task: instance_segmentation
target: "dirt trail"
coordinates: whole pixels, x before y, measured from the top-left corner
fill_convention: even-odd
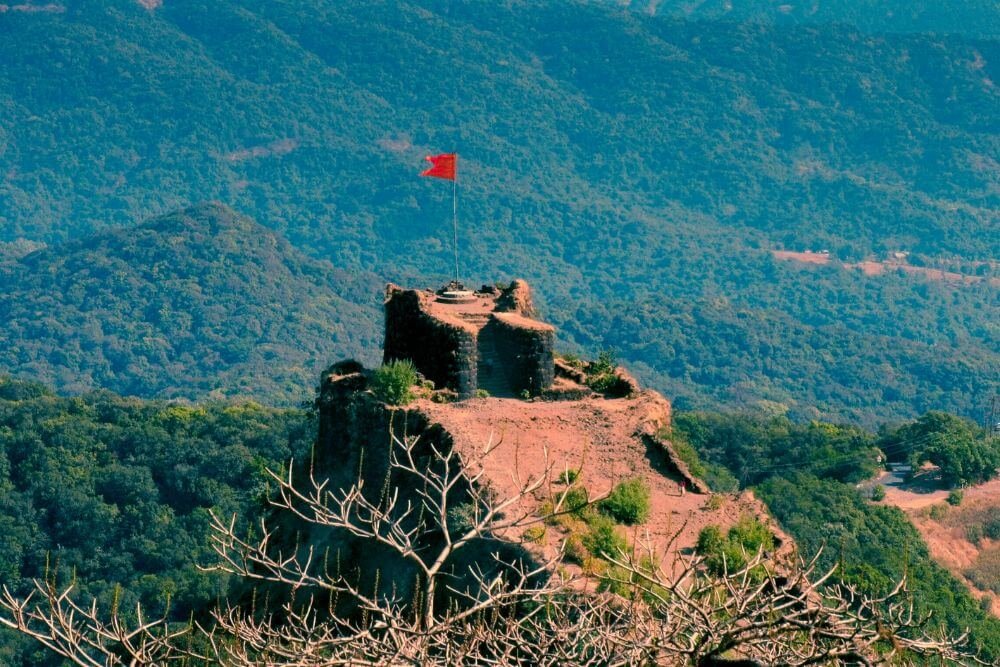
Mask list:
[[[702,528],[713,523],[727,528],[748,513],[767,519],[763,505],[750,494],[720,497],[721,505],[712,510],[705,508],[710,496],[680,491],[680,477],[672,472],[662,449],[641,436],[670,422],[670,404],[655,392],[645,391],[635,398],[619,399],[592,398],[576,401],[548,402],[493,398],[482,398],[442,405],[423,400],[413,405],[451,434],[458,449],[470,453],[491,440],[503,442],[486,463],[487,476],[501,489],[509,492],[518,486],[515,478],[541,474],[547,453],[556,470],[581,469],[580,479],[592,496],[608,492],[617,482],[636,476],[644,478],[651,486],[651,518],[646,524],[629,530],[629,541],[643,541],[646,532],[660,556],[671,537],[679,531],[679,537],[664,562],[672,562],[679,551],[693,547]],[[554,484],[532,502],[541,503],[563,487]],[[554,534],[549,549],[562,537]],[[791,541],[780,534],[786,544]]]
[[[910,490],[900,485],[892,475],[885,473],[879,479],[886,489],[886,497],[881,503],[898,507],[906,513],[927,544],[932,558],[947,569],[968,587],[973,596],[979,599],[988,596],[991,600],[991,612],[1000,617],[1000,597],[979,588],[965,576],[966,570],[975,564],[979,555],[985,551],[1000,548],[1000,543],[987,539],[981,540],[977,546],[967,538],[967,523],[982,523],[978,520],[967,521],[962,519],[972,514],[986,516],[1000,512],[1000,478],[983,484],[965,489],[961,505],[954,508],[946,504],[948,490],[918,491]],[[932,514],[930,510],[935,506],[941,507],[940,514]]]
[[[826,265],[834,263],[848,269],[856,269],[868,276],[878,276],[887,272],[900,270],[912,275],[920,275],[931,280],[967,284],[977,284],[987,279],[985,277],[969,275],[942,269],[917,266],[909,264],[904,260],[886,260],[882,261],[868,260],[855,263],[841,263],[832,258],[830,254],[826,252],[772,250],[771,254],[776,259],[816,265]],[[1000,278],[989,278],[989,285],[994,286],[1000,286]]]

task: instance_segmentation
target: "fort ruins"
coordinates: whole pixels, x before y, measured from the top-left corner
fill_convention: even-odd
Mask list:
[[[451,388],[461,400],[475,396],[478,390],[495,397],[539,396],[553,385],[555,377],[554,348],[555,328],[537,319],[528,284],[517,279],[508,287],[483,286],[479,291],[466,290],[456,282],[439,291],[406,289],[390,284],[386,290],[384,362],[409,359],[421,374],[440,388]]]

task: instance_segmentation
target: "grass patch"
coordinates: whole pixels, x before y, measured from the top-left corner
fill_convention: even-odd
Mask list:
[[[545,526],[541,525],[534,525],[536,526],[531,526],[524,530],[522,534],[522,539],[527,542],[535,543],[539,543],[543,541],[547,532]]]
[[[617,484],[609,496],[599,503],[599,510],[619,522],[631,525],[645,522],[649,517],[651,506],[651,492],[647,483],[642,478],[635,478]]]
[[[989,590],[995,593],[1000,593],[1000,547],[994,547],[981,552],[971,567],[966,570],[965,574],[980,590]]]

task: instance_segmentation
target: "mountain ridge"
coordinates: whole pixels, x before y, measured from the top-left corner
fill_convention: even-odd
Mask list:
[[[991,109],[1000,105],[1000,42],[968,35],[872,34],[851,26],[699,22],[653,17],[604,3],[547,0],[528,4],[417,1],[372,3],[363,14],[323,0],[268,2],[176,0],[149,11],[135,3],[88,0],[57,14],[6,14],[11,39],[0,42],[0,107],[12,110],[0,131],[0,242],[55,244],[202,200],[222,200],[286,237],[297,249],[346,271],[381,277],[344,295],[373,314],[377,282],[437,286],[452,278],[451,202],[449,188],[417,177],[425,153],[459,151],[461,272],[468,283],[525,278],[537,288],[569,351],[617,348],[651,386],[699,406],[752,407],[766,400],[800,418],[861,418],[867,423],[914,416],[931,406],[978,417],[1000,367],[997,336],[984,315],[997,307],[997,291],[937,285],[893,275],[867,278],[776,265],[770,251],[827,248],[835,259],[849,264],[901,251],[931,267],[962,261],[996,262],[999,133]],[[721,300],[750,315],[732,345],[740,354],[717,354],[709,344],[728,316],[686,317]],[[753,341],[756,330],[771,330],[783,348],[807,353],[811,376],[838,378],[825,388],[782,358],[759,360]],[[846,344],[828,348],[814,323],[849,320]],[[608,313],[629,308],[638,324],[607,331]],[[852,376],[841,371],[858,349],[871,357]],[[876,382],[889,383],[890,405],[871,393]],[[866,339],[889,337],[879,354],[867,354]],[[827,8],[841,15],[866,3],[840,3]]]
[[[329,345],[362,356],[375,335],[371,312],[343,299],[337,292],[357,283],[329,265],[303,256],[273,232],[216,202],[158,217],[135,227],[107,229],[91,237],[40,250],[0,266],[0,277],[9,287],[0,298],[0,312],[10,324],[0,332],[5,343],[0,362],[8,371],[54,383],[60,390],[76,392],[99,386],[143,397],[190,398],[239,394],[260,400],[286,402],[294,399],[325,361]],[[345,329],[343,322],[368,323],[364,328]]]

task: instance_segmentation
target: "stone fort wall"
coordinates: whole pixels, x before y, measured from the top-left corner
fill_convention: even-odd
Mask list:
[[[408,290],[390,284],[386,291],[384,361],[410,359],[424,377],[434,382],[437,388],[447,387],[456,391],[460,398],[471,398],[480,388],[495,396],[520,396],[524,391],[538,396],[554,382],[554,348],[555,328],[533,318],[534,311],[528,286],[522,281],[516,281],[506,290],[486,287],[470,296],[467,302],[454,304],[441,303],[439,294],[428,291]]]
[[[462,399],[473,396],[477,388],[477,360],[475,332],[433,316],[423,307],[421,294],[415,290],[392,289],[391,285],[385,305],[385,329],[384,362],[409,359],[413,362],[418,371],[440,388],[447,387],[456,391]]]

